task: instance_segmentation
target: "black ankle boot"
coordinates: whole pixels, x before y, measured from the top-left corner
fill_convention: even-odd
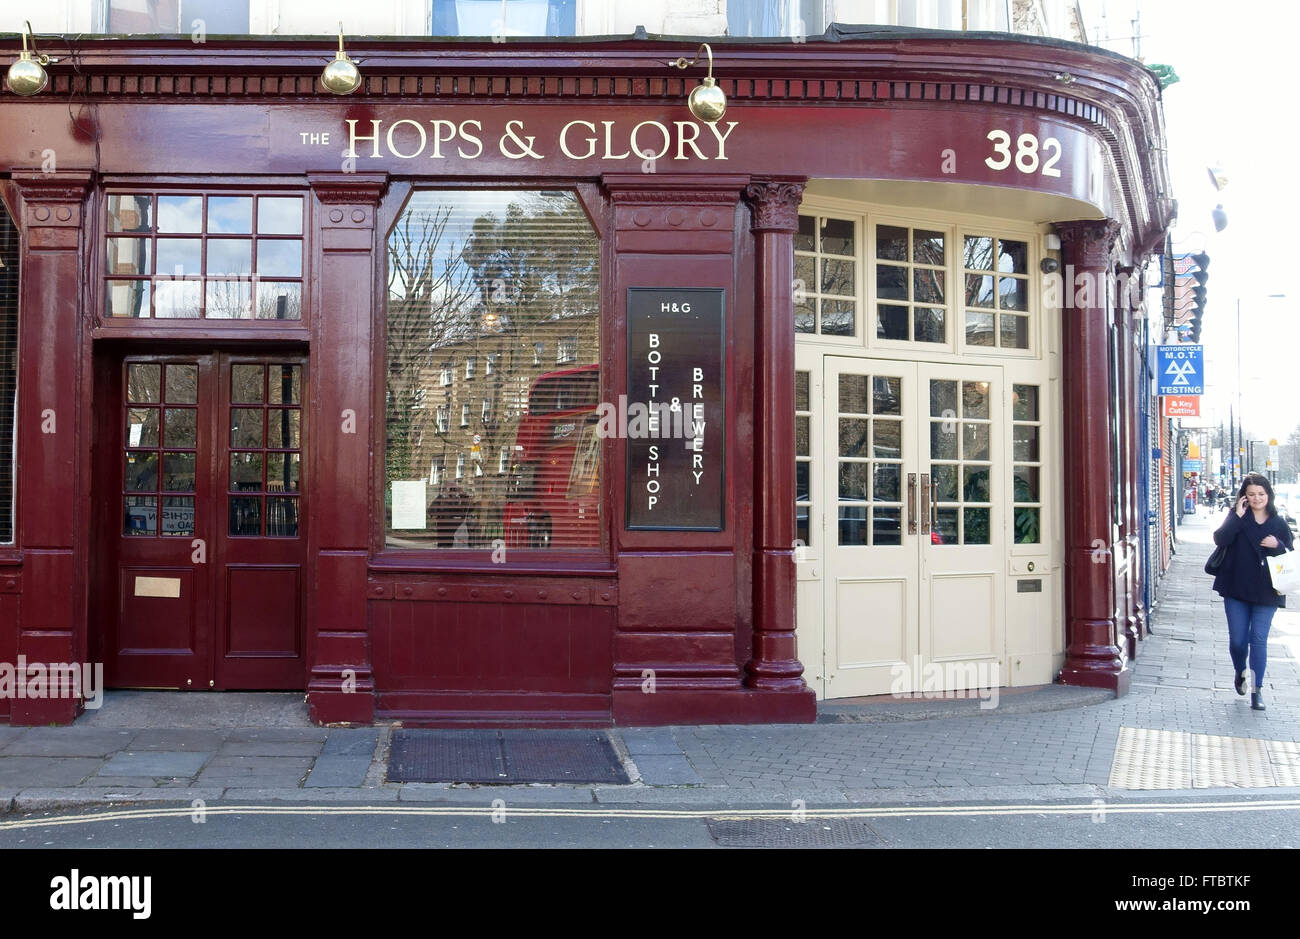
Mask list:
[[[1234,686],[1237,694],[1244,696],[1246,692],[1246,675],[1245,670],[1237,674],[1234,681]]]
[[[1251,709],[1261,711],[1266,710],[1263,691],[1261,687],[1251,694]]]

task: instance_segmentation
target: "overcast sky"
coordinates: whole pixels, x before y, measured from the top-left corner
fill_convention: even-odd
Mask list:
[[[1292,100],[1293,71],[1300,63],[1294,43],[1300,31],[1300,11],[1294,3],[1253,0],[1232,3],[1221,0],[1094,0],[1094,35],[1113,36],[1104,46],[1132,56],[1133,10],[1140,10],[1141,57],[1147,64],[1172,64],[1181,80],[1164,91],[1170,166],[1179,216],[1173,236],[1175,253],[1205,251],[1211,256],[1202,341],[1206,347],[1208,384],[1201,412],[1209,423],[1226,422],[1236,396],[1237,302],[1241,309],[1241,394],[1247,434],[1254,439],[1285,438],[1300,422],[1300,290],[1296,236],[1297,110]],[[1222,193],[1211,187],[1206,166],[1220,163],[1230,180]],[[1210,212],[1221,202],[1230,220],[1223,233],[1215,233]],[[1288,294],[1284,299],[1267,299],[1273,293]]]

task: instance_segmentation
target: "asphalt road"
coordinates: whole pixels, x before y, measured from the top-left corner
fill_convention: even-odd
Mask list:
[[[190,805],[100,808],[0,816],[0,848],[708,848],[733,847],[996,848],[1300,848],[1300,795],[1287,791],[1129,798],[1104,804],[1077,801],[1019,804],[961,804],[886,806],[807,806],[805,819],[796,819],[791,807],[753,808],[658,805],[626,806],[549,806],[405,805],[361,806],[293,804],[216,805],[197,813]]]

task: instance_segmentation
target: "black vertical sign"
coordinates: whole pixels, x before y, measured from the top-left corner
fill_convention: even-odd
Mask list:
[[[724,529],[725,357],[725,291],[721,288],[628,288],[627,311],[629,345],[627,397],[619,406],[620,432],[627,436],[626,528],[632,530],[686,530],[719,531]]]

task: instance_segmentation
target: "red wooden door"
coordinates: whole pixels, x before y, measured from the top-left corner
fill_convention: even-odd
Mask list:
[[[113,371],[109,398],[118,415],[116,430],[101,452],[99,478],[121,509],[103,514],[111,522],[102,544],[111,554],[101,589],[107,621],[104,646],[108,684],[116,686],[198,689],[296,689],[305,688],[302,475],[304,361],[298,357],[213,354],[183,356],[125,356]]]

